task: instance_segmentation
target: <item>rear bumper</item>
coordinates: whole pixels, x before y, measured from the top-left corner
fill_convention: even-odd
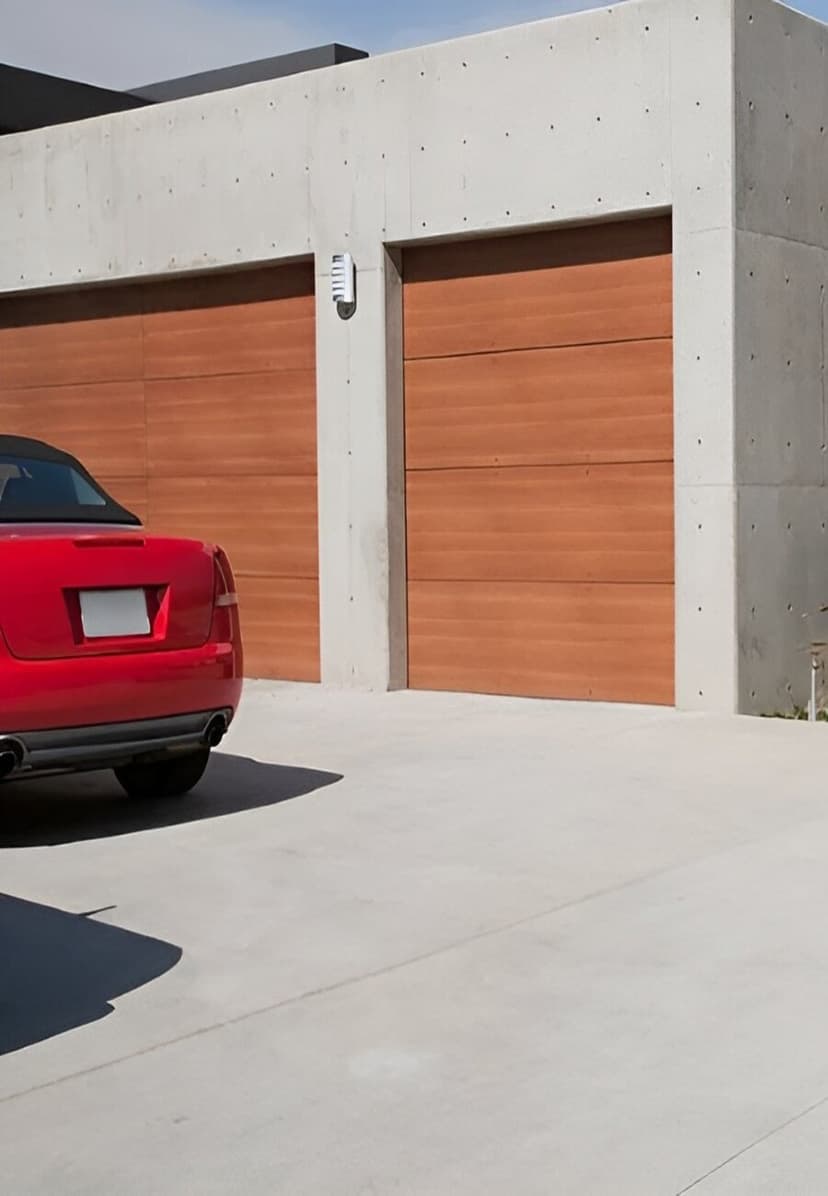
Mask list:
[[[234,716],[230,707],[168,717],[90,726],[0,734],[0,770],[7,778],[18,779],[45,773],[80,771],[117,767],[139,760],[150,760],[209,746],[217,746]],[[9,753],[15,757],[14,768],[8,758]]]
[[[0,639],[0,731],[18,735],[68,727],[84,729],[117,723],[134,723],[202,711],[236,710],[242,689],[242,656],[239,643],[209,643],[193,649],[48,660],[23,661],[9,655]]]

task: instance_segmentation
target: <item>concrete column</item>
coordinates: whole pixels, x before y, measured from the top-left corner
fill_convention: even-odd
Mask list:
[[[826,398],[828,251],[828,100],[828,27],[768,0],[735,0],[735,226],[736,310],[734,392],[739,574],[737,615],[740,637],[740,710],[768,714],[808,705],[812,670],[808,645],[828,639],[828,618],[820,609],[828,600],[828,405]]]
[[[674,368],[676,504],[676,705],[681,709],[731,713],[737,709],[738,681],[736,519],[734,463],[733,363],[734,288],[733,169],[733,69],[731,0],[707,0],[691,5],[684,0],[673,0],[671,11],[671,120],[674,262]]]
[[[402,344],[402,286],[393,256],[382,249],[373,264],[357,256],[357,309],[351,320],[341,320],[330,297],[330,254],[344,248],[338,245],[317,257],[317,401],[319,481],[319,543],[322,682],[328,685],[378,690],[406,685],[405,546]]]

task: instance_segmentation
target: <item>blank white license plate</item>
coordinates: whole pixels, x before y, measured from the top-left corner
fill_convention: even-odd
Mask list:
[[[151,630],[144,589],[82,590],[79,595],[82,625],[85,637],[89,639],[149,635]]]

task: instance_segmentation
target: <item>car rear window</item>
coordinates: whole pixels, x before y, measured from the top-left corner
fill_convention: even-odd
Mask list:
[[[28,521],[91,522],[113,522],[114,506],[111,499],[86,476],[66,462],[30,458],[0,454],[0,522]]]

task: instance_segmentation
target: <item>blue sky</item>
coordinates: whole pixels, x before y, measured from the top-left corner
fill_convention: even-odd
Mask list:
[[[0,0],[0,57],[3,61],[118,88],[126,87],[333,41],[345,42],[376,53],[592,7],[608,0],[31,0],[29,0]],[[795,7],[828,21],[828,0],[796,0]],[[618,3],[633,3],[637,0],[614,0]]]
[[[354,0],[348,4],[340,0],[306,0],[306,9],[328,28],[341,30],[334,37],[377,51],[409,44],[409,34],[413,34],[415,42],[421,40],[420,32],[426,33],[426,40],[436,40],[469,32],[551,16],[556,13],[610,4],[612,0],[493,0],[422,0],[406,3],[396,0]],[[791,6],[828,21],[828,0],[797,0]],[[248,6],[270,11],[280,6],[272,0],[236,0],[236,6]],[[228,0],[228,7],[234,7],[232,0]]]
[[[437,40],[494,27],[539,19],[558,13],[599,6],[600,0],[416,0],[409,2],[390,0],[355,0],[345,3],[340,0],[309,0],[303,10],[314,19],[319,27],[337,31],[333,39],[351,43],[376,52],[418,43]],[[279,6],[272,0],[236,0],[236,7],[247,6],[267,11]]]

